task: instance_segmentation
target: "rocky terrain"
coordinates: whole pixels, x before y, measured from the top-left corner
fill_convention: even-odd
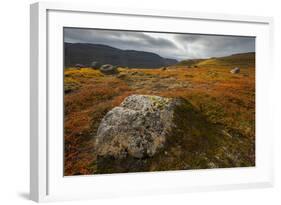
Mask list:
[[[95,68],[67,68],[64,72],[64,89],[65,93],[64,104],[64,120],[65,160],[64,167],[65,175],[74,175],[154,171],[242,167],[255,166],[255,62],[251,54],[240,54],[234,56],[202,60],[194,60],[192,65],[182,62],[178,65],[153,69],[137,69],[121,67],[117,67],[117,72],[111,73],[105,73]],[[239,72],[231,72],[234,68],[239,68]]]

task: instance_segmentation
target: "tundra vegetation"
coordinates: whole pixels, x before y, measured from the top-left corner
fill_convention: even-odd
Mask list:
[[[255,166],[255,53],[247,53],[218,58],[189,60],[180,62],[174,65],[151,69],[147,68],[128,68],[118,67],[113,74],[109,75],[91,67],[83,67],[79,68],[71,67],[65,68],[64,73],[64,171],[64,175],[77,175],[106,173],[156,171],[171,170],[242,167]],[[162,148],[152,156],[138,158],[131,156],[117,158],[99,156],[96,138],[97,132],[104,117],[108,112],[121,104],[125,98],[132,95],[144,95],[164,97],[168,99],[181,99],[182,103],[175,107],[173,120],[176,125],[169,134]],[[239,74],[230,72],[234,67],[239,67]],[[166,105],[158,103],[158,108]]]

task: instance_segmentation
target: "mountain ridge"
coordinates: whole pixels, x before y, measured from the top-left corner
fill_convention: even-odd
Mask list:
[[[130,50],[124,50],[112,47],[107,45],[101,44],[77,43],[70,43],[64,42],[64,52],[65,56],[64,63],[65,67],[75,66],[77,64],[82,64],[88,66],[94,61],[96,61],[102,64],[109,64],[121,66],[125,67],[138,68],[157,68],[172,65],[178,63],[178,61],[174,59],[166,58],[162,57],[156,53],[144,51]]]

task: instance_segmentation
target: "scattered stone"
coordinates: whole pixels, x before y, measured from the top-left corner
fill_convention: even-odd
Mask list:
[[[166,66],[165,68],[164,66],[161,70],[163,71],[167,70]]]
[[[98,62],[94,61],[91,63],[91,68],[95,69],[99,69],[101,66],[102,65]]]
[[[233,75],[234,74],[240,73],[240,68],[238,67],[236,67],[230,71]]]
[[[75,67],[81,69],[79,68],[86,67],[82,64],[75,64]]]
[[[116,74],[118,73],[117,66],[115,66],[108,64],[104,64],[106,65],[103,65],[99,68],[102,73],[108,75]]]

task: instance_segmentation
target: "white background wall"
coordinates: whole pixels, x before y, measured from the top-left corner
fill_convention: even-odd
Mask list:
[[[1,61],[0,66],[0,127],[1,131],[0,138],[0,204],[31,204],[32,202],[28,201],[29,183],[29,4],[36,1],[24,0],[7,0],[0,3],[0,57]],[[281,105],[281,64],[280,60],[281,42],[281,7],[278,0],[185,0],[96,0],[90,1],[102,6],[160,9],[196,11],[268,16],[273,16],[275,21],[275,73],[272,75],[275,86],[271,93],[271,98],[274,108],[274,122],[272,122],[272,128],[275,134],[275,170],[276,176],[275,188],[246,190],[227,191],[200,193],[192,193],[163,196],[152,196],[77,202],[66,202],[70,204],[90,204],[94,203],[99,204],[172,204],[235,204],[281,204],[281,174],[280,158],[281,154],[280,150],[281,126],[281,110],[279,105]],[[83,0],[79,0],[82,4]]]

